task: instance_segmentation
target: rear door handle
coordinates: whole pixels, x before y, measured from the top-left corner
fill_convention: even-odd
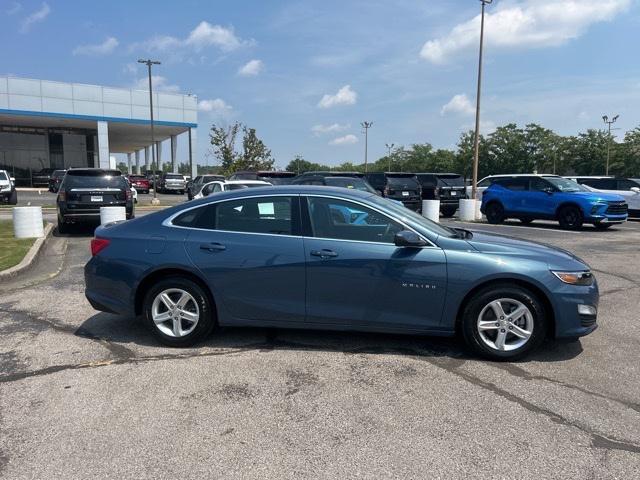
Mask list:
[[[313,250],[309,253],[313,256],[315,256],[323,258],[331,258],[336,257],[339,255],[334,251],[326,249],[321,249],[323,250]]]
[[[214,243],[209,243],[201,244],[199,249],[211,252],[220,251],[226,250],[226,246],[216,242],[212,242]]]

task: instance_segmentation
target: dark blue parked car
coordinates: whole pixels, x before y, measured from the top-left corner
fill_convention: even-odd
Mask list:
[[[623,197],[618,195],[592,191],[571,180],[554,175],[515,175],[513,176],[501,176],[494,179],[490,187],[485,190],[482,196],[481,210],[486,216],[489,223],[496,224],[507,218],[518,218],[525,224],[537,219],[557,220],[563,229],[580,229],[584,223],[592,223],[597,229],[606,229],[612,225],[626,222],[628,214],[628,207]]]
[[[507,237],[440,226],[391,201],[366,192],[331,187],[285,186],[226,192],[138,218],[97,228],[92,244],[92,258],[85,267],[86,297],[96,309],[131,316],[141,315],[159,341],[172,346],[188,346],[207,336],[216,325],[374,331],[450,336],[459,332],[477,353],[493,359],[514,359],[531,351],[547,337],[576,339],[595,330],[599,289],[587,265],[572,254],[548,246]]]

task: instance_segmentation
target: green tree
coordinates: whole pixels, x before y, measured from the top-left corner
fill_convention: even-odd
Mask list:
[[[331,169],[329,166],[311,162],[306,160],[300,156],[297,156],[288,163],[284,170],[297,173],[303,173],[309,171],[327,171]]]
[[[227,127],[212,125],[210,133],[210,142],[212,146],[212,153],[218,158],[221,163],[221,168],[224,173],[228,175],[236,171],[243,170],[271,170],[275,162],[271,155],[271,151],[266,146],[263,141],[259,139],[254,128],[250,128],[238,122],[236,122],[232,125]],[[237,151],[236,144],[238,134],[241,130],[243,135],[241,151]]]

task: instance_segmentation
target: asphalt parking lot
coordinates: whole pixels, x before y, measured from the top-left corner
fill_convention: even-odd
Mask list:
[[[52,238],[41,262],[28,273],[0,287],[0,476],[6,478],[401,478],[640,478],[640,240],[640,222],[631,222],[602,233],[587,226],[579,232],[565,232],[546,222],[523,226],[515,222],[500,226],[476,225],[472,227],[552,244],[572,251],[591,264],[601,287],[598,331],[576,343],[547,342],[539,352],[519,363],[491,363],[471,357],[460,341],[423,337],[261,329],[222,329],[197,348],[178,350],[159,346],[136,319],[95,312],[84,298],[83,267],[89,256],[90,229]]]

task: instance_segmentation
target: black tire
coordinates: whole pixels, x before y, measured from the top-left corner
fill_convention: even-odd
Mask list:
[[[484,288],[471,297],[464,308],[461,321],[461,330],[466,344],[477,354],[491,360],[502,361],[512,361],[523,357],[539,347],[545,339],[549,323],[544,305],[534,293],[524,288],[505,283],[499,283]],[[520,302],[529,309],[533,323],[532,333],[528,340],[521,346],[512,350],[498,350],[486,344],[481,337],[477,327],[477,323],[481,313],[490,303],[496,300],[506,298]],[[507,330],[507,334],[513,341],[515,336]],[[496,327],[496,336],[498,331],[505,331]]]
[[[8,203],[11,205],[17,205],[18,200],[17,197],[17,191],[15,190],[13,190],[8,198]]]
[[[526,225],[532,223],[533,219],[529,218],[519,218],[520,222]]]
[[[65,222],[58,219],[58,223],[57,228],[59,234],[67,234],[69,231],[69,226]]]
[[[611,227],[613,225],[609,223],[606,223],[596,222],[592,225],[598,230],[605,230]]]
[[[488,204],[485,209],[485,213],[487,220],[490,224],[499,224],[503,222],[505,217],[504,207],[498,202],[493,202]]]
[[[144,322],[158,340],[165,345],[172,347],[189,347],[200,341],[204,340],[212,331],[216,323],[216,313],[207,294],[200,285],[187,278],[178,276],[174,276],[162,280],[152,285],[150,289],[146,292],[143,305],[143,316]],[[196,300],[199,311],[199,319],[193,331],[181,337],[176,337],[165,334],[156,325],[153,319],[152,312],[153,303],[156,297],[162,292],[169,289],[180,289],[190,294]]]
[[[583,216],[581,211],[578,207],[571,205],[561,208],[557,215],[560,226],[564,229],[573,230],[577,230],[581,228],[583,224]]]
[[[442,216],[448,218],[452,217],[455,213],[457,209],[457,207],[443,207],[442,209],[441,207],[441,212]]]

